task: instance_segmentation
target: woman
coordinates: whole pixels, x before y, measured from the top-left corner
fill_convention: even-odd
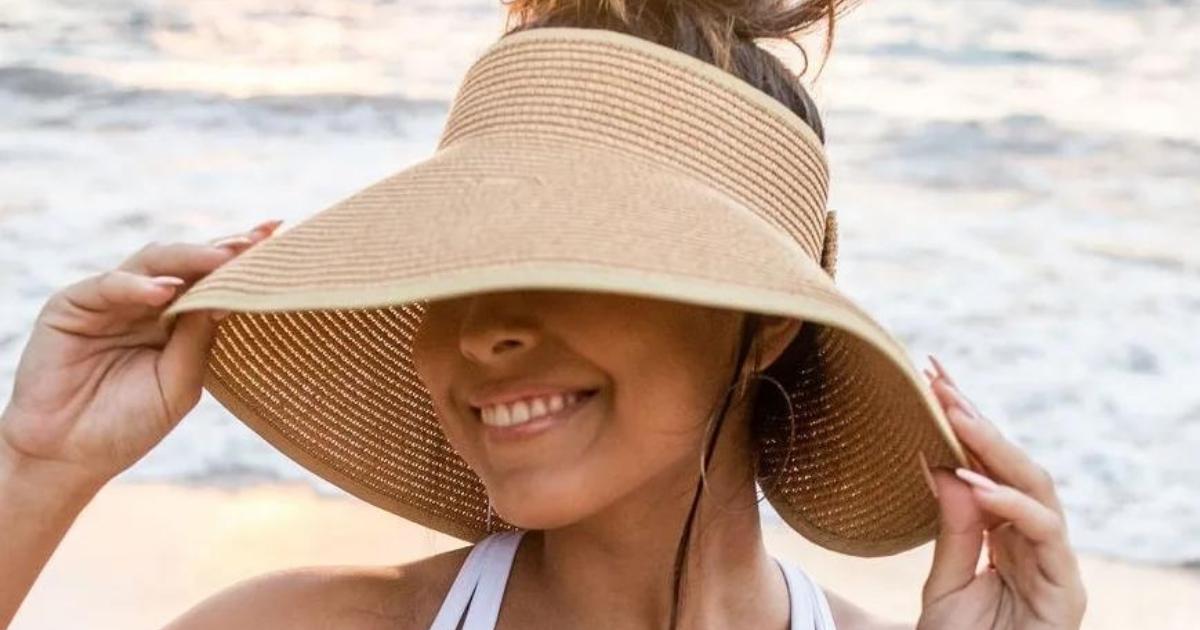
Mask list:
[[[826,328],[813,310],[813,320],[629,293],[533,288],[444,293],[421,304],[416,329],[372,328],[405,334],[385,340],[403,347],[417,385],[398,363],[373,374],[427,394],[441,432],[428,445],[451,445],[470,478],[423,511],[380,493],[390,478],[383,462],[355,468],[352,448],[323,461],[297,445],[301,439],[323,440],[320,430],[291,436],[256,419],[251,426],[299,461],[381,506],[477,540],[480,530],[461,495],[485,485],[488,534],[494,523],[511,526],[480,543],[399,567],[315,568],[275,573],[232,586],[182,615],[170,628],[544,628],[877,628],[882,626],[854,604],[817,588],[801,570],[769,556],[763,544],[755,484],[764,465],[774,466],[761,421],[795,417],[789,366],[814,361]],[[271,239],[278,222],[207,244],[149,244],[115,269],[66,287],[46,302],[18,367],[13,396],[0,421],[0,543],[5,569],[0,585],[0,617],[6,624],[77,514],[106,482],[141,458],[195,405],[205,385],[244,420],[296,403],[280,389],[256,402],[233,392],[269,377],[279,384],[344,359],[327,351],[357,352],[343,338],[329,344],[320,327],[355,321],[360,311],[316,311],[291,318],[212,310],[223,282],[244,292],[256,276],[234,277],[258,263],[263,277],[279,269],[285,249],[322,233],[315,222]],[[954,435],[996,481],[967,469],[923,468],[930,495],[895,499],[936,504],[940,516],[933,565],[923,591],[920,628],[1078,628],[1085,597],[1050,477],[994,429],[937,364],[927,376]],[[820,133],[816,109],[799,84],[749,39],[784,35],[834,15],[834,2],[806,2],[789,11],[774,3],[647,3],[636,13],[622,2],[521,2],[511,8],[525,30],[556,26],[601,27],[671,44],[754,85]],[[741,243],[759,243],[744,272],[750,276],[783,240],[753,221],[706,212],[743,207],[666,170],[579,144],[566,163],[549,148],[531,142],[510,154],[513,161],[550,156],[522,179],[519,164],[473,188],[457,188],[446,209],[460,211],[458,197],[482,200],[508,223],[491,223],[496,235],[538,203],[559,167],[577,176],[580,163],[597,177],[589,199],[623,200],[618,174],[634,172],[657,185],[632,188],[638,200],[665,189],[660,207],[691,193],[683,225],[670,226],[677,240],[715,238],[687,221],[730,219],[719,234],[744,229]],[[625,69],[587,87],[623,81],[639,89],[677,79],[681,88],[660,93],[663,110],[676,93],[715,79],[711,94],[685,102],[696,111],[745,91],[660,51],[619,38],[563,32],[563,39],[528,37],[485,57],[493,69],[522,45],[559,52],[540,61],[548,73],[594,44],[608,47],[591,64],[629,52],[648,55],[645,77]],[[497,156],[526,135],[491,144],[469,122],[503,97],[460,99],[443,142],[448,157],[485,145]],[[864,542],[814,527],[801,506],[783,517],[819,543],[871,555],[909,547],[921,540],[923,528]],[[310,421],[367,412],[375,392],[394,407],[414,404],[369,388],[365,371],[344,382],[345,406]],[[345,434],[381,430],[371,447],[408,448],[412,441],[389,438],[382,416],[367,424],[346,419]],[[276,373],[246,371],[256,347],[272,357],[318,355],[318,362],[275,365]],[[331,373],[289,393],[317,404],[341,395]],[[403,200],[386,184],[329,216],[345,220],[388,192],[391,208]],[[825,248],[797,269],[832,275],[834,231],[825,227]],[[250,345],[279,330],[308,333],[288,356],[272,347]],[[303,268],[337,276],[312,247],[278,278],[287,283]],[[762,382],[783,389],[788,408],[766,414]],[[188,285],[197,291],[171,327],[161,317]],[[754,134],[775,123],[763,105],[740,130]],[[583,84],[556,102],[582,117],[590,100],[570,101]],[[315,305],[349,283],[303,292]],[[372,233],[352,232],[367,257]],[[774,470],[782,479],[797,470],[788,459]],[[480,89],[493,75],[479,74],[465,83]],[[860,384],[864,396],[884,385],[881,379]],[[786,503],[773,484],[767,491],[777,507]],[[986,542],[991,564],[975,569]],[[643,128],[613,116],[612,127]],[[525,100],[513,117],[538,110]],[[400,260],[410,248],[397,246],[391,259]],[[787,250],[813,255],[790,242]],[[884,521],[887,505],[871,516]]]

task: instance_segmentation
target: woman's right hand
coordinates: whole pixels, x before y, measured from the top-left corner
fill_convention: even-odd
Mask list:
[[[53,294],[36,317],[33,333],[19,360],[10,402],[0,418],[0,439],[19,463],[41,465],[102,485],[151,451],[200,400],[204,375],[204,364],[219,314],[212,311],[187,312],[179,316],[168,331],[158,323],[158,315],[186,288],[274,231],[280,222],[268,221],[251,230],[205,243],[150,243],[112,270],[90,276]]]

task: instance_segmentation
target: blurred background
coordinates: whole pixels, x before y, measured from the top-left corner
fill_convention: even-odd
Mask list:
[[[1200,203],[1200,2],[1187,0],[909,0],[866,2],[839,22],[832,56],[815,82],[822,33],[805,40],[814,67],[804,76],[824,115],[832,164],[832,199],[842,229],[838,283],[903,341],[917,366],[934,352],[971,398],[1056,477],[1076,547],[1110,571],[1129,566],[1200,596]],[[432,152],[459,79],[471,61],[502,32],[504,8],[496,0],[0,0],[0,407],[8,400],[16,362],[39,307],[59,287],[116,264],[149,240],[204,240],[282,217],[283,229]],[[214,530],[231,532],[307,520],[295,505],[349,505],[343,494],[282,456],[208,397],[157,449],[114,482],[108,512],[95,504],[94,534],[72,532],[14,627],[33,628],[68,619],[54,602],[90,593],[84,565],[106,561],[89,541],[135,553],[128,529],[163,517],[147,501],[204,519],[221,510],[228,529],[198,529],[193,517],[161,522],[216,545]],[[284,565],[319,546],[299,543],[270,558]],[[457,545],[431,536],[423,549],[390,547],[400,555]],[[357,507],[327,513],[331,522],[346,522]],[[186,598],[210,586],[190,580]],[[796,64],[795,50],[771,46]],[[891,610],[908,614],[912,601]]]

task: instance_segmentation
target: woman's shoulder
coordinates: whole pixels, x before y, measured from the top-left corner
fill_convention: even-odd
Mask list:
[[[423,630],[429,626],[470,550],[468,546],[400,565],[378,566],[314,566],[275,571],[237,582],[200,602],[167,626],[163,630],[205,630],[217,627],[232,630],[260,630],[265,627],[286,627],[297,630],[336,627],[348,630]]]

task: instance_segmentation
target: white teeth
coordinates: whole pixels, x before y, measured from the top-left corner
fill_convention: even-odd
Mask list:
[[[526,421],[530,418],[530,412],[527,403],[523,401],[519,401],[511,405],[511,412],[512,424],[522,423]]]
[[[506,406],[499,405],[493,408],[493,416],[495,424],[502,426],[507,426],[511,424],[511,420],[509,410]]]
[[[575,404],[581,396],[573,392],[565,394],[559,394],[518,401],[513,403],[490,405],[481,409],[481,418],[484,424],[495,426],[509,426],[530,421],[561,410]]]

